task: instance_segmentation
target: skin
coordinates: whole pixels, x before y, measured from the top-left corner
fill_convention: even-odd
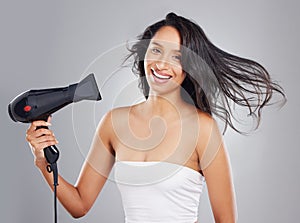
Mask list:
[[[73,217],[77,218],[85,215],[92,206],[98,195],[101,191],[113,166],[116,161],[159,161],[176,163],[187,167],[199,172],[205,176],[209,196],[215,221],[219,223],[225,222],[227,223],[236,222],[237,218],[236,205],[229,158],[215,120],[209,115],[198,110],[193,106],[183,101],[180,95],[180,85],[183,81],[185,76],[180,63],[180,37],[177,30],[166,25],[160,29],[151,40],[146,54],[144,66],[145,66],[146,77],[150,87],[150,96],[145,102],[129,107],[116,108],[107,113],[102,119],[97,128],[89,154],[83,166],[76,185],[72,185],[59,176],[59,185],[57,189],[57,196],[60,202]],[[52,175],[46,171],[47,162],[44,157],[43,148],[58,143],[51,129],[36,129],[37,126],[50,125],[50,118],[48,122],[40,121],[33,122],[28,129],[26,138],[30,145],[35,159],[35,163],[52,189]],[[161,75],[172,76],[168,81],[161,81],[153,76],[154,71]]]

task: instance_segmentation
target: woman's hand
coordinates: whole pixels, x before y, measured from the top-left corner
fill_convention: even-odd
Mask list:
[[[53,145],[58,143],[52,131],[48,129],[42,128],[37,129],[38,126],[50,126],[50,118],[48,118],[47,122],[45,121],[36,121],[32,122],[26,133],[26,140],[28,141],[35,159],[34,161],[36,166],[39,168],[44,168],[47,164],[47,162],[45,158],[43,149],[46,147]]]

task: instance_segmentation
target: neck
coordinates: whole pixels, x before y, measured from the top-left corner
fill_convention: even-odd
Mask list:
[[[153,94],[150,92],[149,96],[146,102],[146,105],[150,114],[151,115],[164,116],[170,116],[170,115],[178,113],[184,106],[186,104],[183,100],[180,95],[180,91],[178,91],[178,92],[167,95],[161,95]]]

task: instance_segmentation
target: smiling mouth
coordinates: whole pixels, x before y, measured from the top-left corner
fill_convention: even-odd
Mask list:
[[[172,78],[172,76],[168,75],[162,75],[158,73],[152,68],[151,69],[152,73],[155,77],[160,79],[163,80],[167,80]]]

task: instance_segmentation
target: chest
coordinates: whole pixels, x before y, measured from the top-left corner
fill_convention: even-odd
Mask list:
[[[199,169],[198,155],[196,151],[196,148],[198,140],[198,127],[196,123],[187,120],[168,122],[156,117],[150,120],[145,121],[139,120],[125,120],[114,124],[115,137],[112,143],[115,151],[116,159],[120,161],[163,161],[180,164],[191,168],[197,170]]]

